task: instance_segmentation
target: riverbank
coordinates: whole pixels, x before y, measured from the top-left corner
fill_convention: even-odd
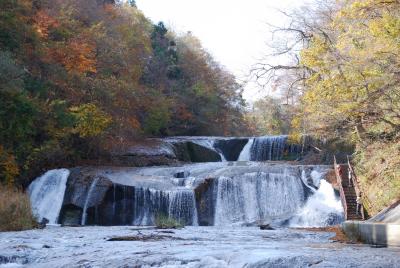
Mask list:
[[[400,248],[372,248],[366,245],[337,243],[330,240],[334,233],[289,229],[281,229],[270,231],[264,231],[254,227],[188,227],[178,230],[157,230],[151,227],[122,226],[124,227],[93,227],[63,228],[57,227],[21,232],[0,233],[0,267],[17,267],[25,265],[31,267],[160,267],[244,267],[305,267],[359,267],[361,263],[363,267],[397,267],[400,254]],[[108,241],[120,237],[131,237],[130,241]]]

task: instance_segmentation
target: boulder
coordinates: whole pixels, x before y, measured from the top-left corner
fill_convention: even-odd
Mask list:
[[[260,230],[276,230],[274,228],[269,225],[271,224],[262,224],[264,225],[259,225]]]
[[[217,189],[216,180],[212,178],[207,178],[200,184],[196,187],[195,192],[197,208],[198,218],[200,226],[210,226],[214,225],[215,209],[216,200],[215,199],[215,192]]]
[[[248,139],[244,138],[237,138],[233,139],[226,139],[216,140],[215,143],[215,148],[221,151],[225,157],[226,161],[237,161],[241,152],[246,144],[248,143]]]
[[[178,160],[186,162],[218,162],[222,160],[221,157],[216,151],[206,147],[197,144],[193,142],[187,141],[183,141],[185,142],[178,142],[174,143],[175,151]]]
[[[109,161],[112,165],[117,166],[135,166],[139,167],[146,166],[165,165],[169,165],[177,162],[175,152],[174,146],[167,142],[161,140],[155,139],[147,139],[145,140],[137,141],[129,145],[114,146],[111,150],[109,156]]]

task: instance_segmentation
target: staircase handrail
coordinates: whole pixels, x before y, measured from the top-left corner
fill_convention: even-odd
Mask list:
[[[362,193],[359,187],[358,180],[358,178],[354,170],[352,165],[351,164],[349,156],[347,154],[347,159],[349,172],[351,175],[351,181],[355,189],[356,195],[358,197],[362,198]],[[362,203],[360,208],[361,212],[362,220],[365,220],[364,209],[364,207]]]
[[[337,164],[336,156],[334,154],[334,168],[337,181],[337,182],[339,186],[340,197],[342,205],[344,209],[345,219],[347,219],[347,204],[344,192],[342,181],[342,177],[339,172],[340,165]]]

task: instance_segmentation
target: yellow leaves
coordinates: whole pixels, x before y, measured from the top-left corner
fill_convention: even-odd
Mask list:
[[[384,12],[382,16],[372,20],[368,23],[369,30],[372,35],[376,37],[384,37],[390,39],[394,38],[398,42],[399,42],[400,32],[400,18],[399,18],[393,15],[386,11],[387,12]]]
[[[15,179],[19,174],[19,168],[14,156],[5,150],[3,146],[1,144],[0,147],[0,178],[1,178],[0,182],[4,179],[6,184],[10,186],[14,184]]]
[[[380,107],[388,107],[393,110],[393,105],[399,100],[397,95],[389,92],[398,79],[394,74],[400,72],[399,58],[400,52],[400,5],[399,1],[365,0],[363,1],[343,1],[343,7],[333,18],[333,22],[324,25],[324,30],[330,34],[330,42],[326,42],[325,35],[315,31],[312,41],[309,46],[301,52],[301,63],[313,71],[311,75],[306,82],[306,91],[302,98],[303,112],[299,117],[298,121],[294,120],[292,124],[295,129],[301,128],[301,119],[305,122],[309,122],[313,131],[325,130],[334,128],[335,123],[341,125],[345,122],[359,122],[360,118],[371,117],[363,121],[364,127],[370,131],[375,127],[383,129],[381,122],[383,113]],[[393,115],[385,121],[394,122]]]
[[[320,67],[324,65],[324,56],[326,53],[328,48],[326,44],[321,38],[315,37],[314,37],[311,42],[311,46],[308,48],[301,51],[301,58],[302,64],[311,68]]]
[[[79,136],[84,138],[89,137],[94,137],[102,134],[111,123],[113,119],[109,115],[102,111],[95,105],[88,103],[90,104],[85,104],[78,106],[70,108],[70,110],[76,119],[76,123],[73,132],[79,134]]]

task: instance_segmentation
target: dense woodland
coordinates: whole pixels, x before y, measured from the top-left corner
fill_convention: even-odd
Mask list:
[[[84,0],[1,0],[0,5],[0,178],[9,184],[13,184],[17,178],[30,178],[41,169],[67,163],[78,163],[83,159],[92,159],[113,146],[123,146],[137,139],[152,136],[187,135],[233,135],[247,130],[244,123],[244,102],[241,95],[242,89],[233,76],[214,60],[210,54],[202,48],[199,40],[190,33],[179,35],[168,29],[161,22],[155,25],[138,10],[132,1],[124,4],[111,1]]]

